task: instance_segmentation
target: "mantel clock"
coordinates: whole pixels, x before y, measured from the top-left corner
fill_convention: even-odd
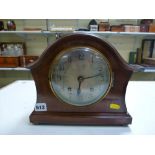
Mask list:
[[[128,82],[132,74],[133,70],[122,58],[114,47],[109,43],[96,36],[84,34],[72,34],[61,38],[47,48],[36,62],[29,66],[35,82],[37,93],[37,101],[34,110],[30,116],[30,121],[35,124],[59,124],[82,125],[127,125],[132,123],[132,117],[128,114],[125,102],[125,95]]]

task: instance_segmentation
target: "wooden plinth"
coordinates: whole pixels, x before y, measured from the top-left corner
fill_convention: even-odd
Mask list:
[[[62,112],[32,112],[32,114],[30,116],[30,122],[34,124],[49,124],[66,125],[110,125],[108,126],[113,125],[126,125],[131,124],[132,120],[132,118],[129,114],[125,113],[87,113],[80,113]]]

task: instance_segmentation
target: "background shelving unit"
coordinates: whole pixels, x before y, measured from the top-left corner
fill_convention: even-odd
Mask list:
[[[13,42],[11,41],[21,42],[25,42],[27,47],[27,54],[30,55],[36,55],[40,56],[41,54],[48,45],[53,43],[56,39],[64,35],[66,35],[74,33],[83,33],[96,35],[108,41],[118,50],[120,54],[124,59],[124,60],[128,62],[129,52],[131,51],[135,51],[137,48],[141,46],[141,42],[143,38],[147,39],[148,38],[155,39],[155,33],[139,32],[114,32],[106,31],[107,32],[92,31],[50,31],[51,24],[55,24],[55,26],[72,26],[76,29],[80,27],[87,27],[88,24],[90,20],[82,20],[78,19],[66,20],[44,20],[39,19],[37,20],[28,19],[24,20],[22,19],[20,20],[14,20],[16,24],[16,31],[0,31],[0,42],[4,41]],[[31,79],[31,75],[28,69],[24,68],[0,68],[0,87],[13,81],[19,78],[20,79]],[[153,73],[148,73],[144,76],[142,72],[134,74],[132,79],[137,80],[141,79],[144,80],[155,80],[155,76],[152,70],[149,69],[145,72],[151,72]],[[137,24],[138,20],[109,20],[112,24],[129,23]],[[26,31],[22,29],[25,27],[29,27],[31,28],[36,27],[41,29],[43,30],[37,31]],[[4,23],[8,22],[4,19]]]

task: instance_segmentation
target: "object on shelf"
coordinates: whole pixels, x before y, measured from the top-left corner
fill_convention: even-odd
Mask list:
[[[150,65],[155,65],[155,39],[146,39],[142,40],[142,63]]]
[[[42,31],[42,29],[40,28],[30,28],[26,27],[22,30],[27,31]]]
[[[153,19],[142,19],[140,23],[141,24],[149,25],[153,23]]]
[[[144,24],[140,24],[140,32],[148,32],[149,30],[149,25]]]
[[[6,57],[0,56],[0,67],[18,67],[19,65],[19,57]]]
[[[142,19],[140,23],[140,32],[149,32],[149,28],[152,23],[153,23],[153,19]]]
[[[150,24],[149,28],[149,32],[155,32],[155,24]]]
[[[26,50],[25,43],[23,42],[0,42],[0,55],[3,56],[18,56],[26,54]]]
[[[142,59],[147,58],[151,58],[153,54],[154,49],[154,45],[155,41],[154,39],[143,39],[142,42]]]
[[[4,25],[3,21],[0,21],[0,31],[3,30],[4,30]]]
[[[90,31],[98,31],[98,25],[90,25]]]
[[[100,22],[99,25],[99,31],[110,31],[110,26],[108,22]]]
[[[67,31],[65,32],[72,31],[70,32],[74,31],[74,28],[70,26],[64,26],[58,27],[54,25],[53,24],[50,28],[50,31],[55,32]]]
[[[14,21],[13,20],[9,20],[7,23],[7,29],[10,31],[15,31],[16,29],[16,25]]]
[[[79,28],[74,31],[89,31],[89,29],[87,28]]]
[[[140,32],[140,26],[126,25],[124,25],[124,31],[127,32]]]
[[[137,48],[137,53],[136,60],[136,64],[141,64],[142,62],[142,49],[141,48]]]
[[[91,31],[98,31],[98,25],[96,21],[96,19],[95,21],[94,19],[90,21],[88,25],[88,29]]]
[[[129,64],[135,64],[136,62],[137,56],[137,52],[133,51],[129,53]]]
[[[20,56],[19,59],[19,65],[20,67],[24,67],[30,64],[31,63],[32,63],[38,59],[38,56],[32,56],[27,55],[23,56]]]
[[[144,64],[147,64],[151,66],[155,66],[155,58],[144,58],[143,61]]]
[[[111,31],[114,32],[124,32],[124,26],[122,25],[112,25],[110,28]]]
[[[54,32],[67,31],[68,32],[69,31],[73,31],[75,30],[71,27],[53,27],[52,26],[51,31]]]

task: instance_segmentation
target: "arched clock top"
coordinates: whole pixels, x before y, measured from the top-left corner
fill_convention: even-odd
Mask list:
[[[52,57],[53,58],[60,52],[68,48],[77,47],[90,47],[95,49],[104,54],[104,56],[108,57],[108,59],[114,63],[112,63],[115,68],[117,63],[117,67],[124,68],[122,69],[133,71],[133,70],[121,56],[112,44],[111,44],[105,40],[102,39],[94,35],[82,34],[72,34],[63,37],[57,40],[52,44],[47,47],[42,54],[38,60],[31,65],[30,65],[26,67],[32,69],[37,67],[37,66],[49,64],[50,61],[52,61]]]

